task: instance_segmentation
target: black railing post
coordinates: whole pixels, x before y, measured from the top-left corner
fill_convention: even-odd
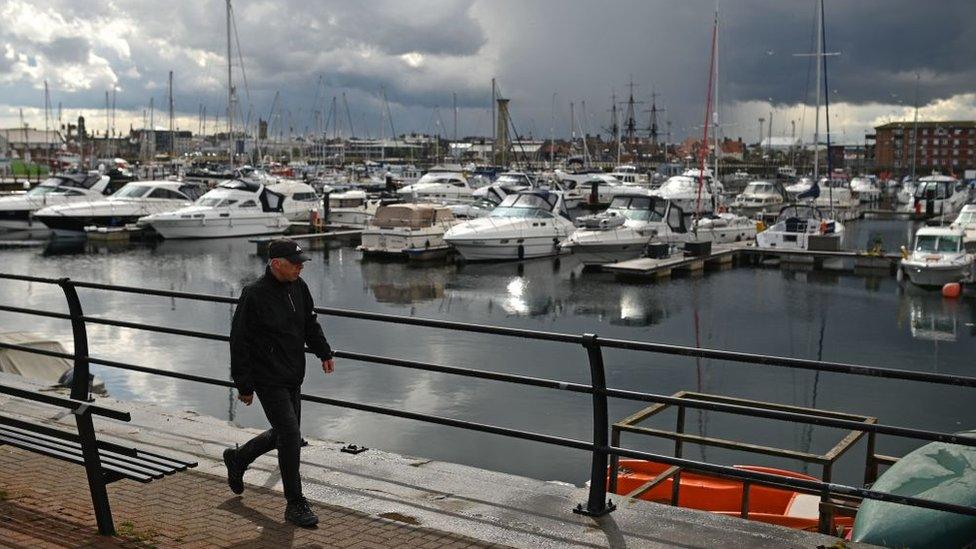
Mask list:
[[[591,474],[589,494],[585,507],[581,503],[574,509],[574,513],[595,517],[604,516],[617,508],[607,497],[608,449],[608,410],[605,374],[601,348],[595,334],[584,334],[582,343],[587,352],[591,376],[593,411],[593,443],[594,447],[591,458]]]
[[[89,353],[86,326],[83,317],[83,310],[75,287],[69,278],[58,279],[58,284],[64,293],[67,301],[73,332],[74,359],[73,376],[70,397],[76,400],[89,400],[90,379],[89,368]]]
[[[115,531],[105,481],[101,467],[100,460],[91,413],[87,404],[74,411],[79,434],[80,443],[94,510],[100,534],[106,536],[115,536]]]

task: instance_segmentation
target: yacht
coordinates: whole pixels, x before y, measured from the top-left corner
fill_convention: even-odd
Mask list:
[[[34,218],[42,222],[54,231],[55,235],[75,235],[82,234],[87,226],[118,227],[137,222],[139,218],[152,214],[175,210],[189,206],[204,193],[205,187],[198,184],[175,181],[138,181],[126,184],[123,188],[106,199],[75,204],[68,204],[45,207],[35,213]]]
[[[658,189],[651,191],[651,193],[673,202],[683,209],[687,214],[696,213],[708,213],[713,211],[721,195],[720,187],[713,181],[710,170],[705,169],[703,173],[695,169],[685,171],[682,175],[670,177]]]
[[[976,252],[976,204],[970,204],[963,207],[959,215],[950,226],[964,231],[964,244],[970,252]]]
[[[608,204],[618,195],[637,193],[651,194],[647,189],[635,185],[625,184],[612,174],[598,173],[579,173],[571,174],[557,170],[555,173],[558,189],[564,192],[563,198],[567,208],[572,209],[578,205],[587,204],[593,205]]]
[[[609,208],[603,213],[576,218],[577,229],[559,246],[564,250],[579,255],[583,264],[605,264],[639,257],[650,240],[672,243],[688,240],[689,231],[686,226],[684,213],[680,207],[660,197],[640,194],[614,196]]]
[[[433,168],[414,183],[400,188],[397,192],[401,199],[416,202],[458,203],[473,201],[472,193],[475,190],[459,167],[455,170],[449,167],[439,166]]]
[[[899,204],[913,204],[917,181],[912,180],[910,176],[907,176],[902,180],[900,188],[897,192],[896,197]]]
[[[308,222],[312,211],[317,211],[321,205],[321,198],[310,185],[297,180],[282,179],[278,182],[267,185],[268,190],[279,194],[284,197],[282,208],[285,216],[289,221],[298,222]]]
[[[0,197],[0,228],[18,230],[35,228],[38,224],[33,218],[34,213],[47,206],[102,200],[109,192],[110,177],[97,174],[67,174],[50,177],[25,193],[15,195]]]
[[[635,166],[631,165],[619,165],[609,175],[613,176],[616,179],[625,184],[646,187],[650,185],[648,176],[639,172]]]
[[[369,225],[382,202],[382,199],[370,199],[365,191],[355,189],[344,192],[328,194],[328,223],[345,227],[364,228]]]
[[[856,208],[860,204],[859,200],[852,189],[849,181],[835,178],[829,179],[825,177],[820,179],[819,183],[820,189],[820,194],[814,201],[814,205],[822,209],[829,210],[839,210],[847,212]]]
[[[758,213],[780,211],[785,201],[785,190],[777,183],[766,181],[753,181],[748,183],[744,191],[735,198],[732,204],[736,211],[743,215],[750,217]]]
[[[474,201],[470,203],[450,205],[450,208],[455,217],[460,220],[465,220],[485,217],[504,200],[505,196],[528,189],[524,187],[517,187],[514,189],[502,186],[496,183],[476,189],[474,195],[476,197]]]
[[[757,227],[754,221],[744,216],[726,212],[706,214],[692,222],[691,231],[694,236],[694,240],[711,242],[717,244],[721,244],[751,240],[757,236]]]
[[[569,217],[561,192],[536,190],[520,192],[506,197],[487,217],[467,221],[451,228],[444,236],[444,240],[457,249],[464,259],[471,261],[510,260],[551,256],[559,253],[558,243],[569,235],[575,228]]]
[[[793,202],[798,201],[798,196],[810,190],[813,185],[813,179],[806,177],[804,177],[792,184],[785,187],[788,201]]]
[[[425,254],[446,253],[449,249],[444,238],[446,231],[457,222],[449,208],[442,205],[426,203],[398,203],[380,206],[369,226],[363,231],[360,249],[365,255],[380,256],[409,257]]]
[[[914,246],[911,253],[904,251],[900,267],[914,285],[925,287],[940,287],[951,282],[972,281],[974,272],[974,257],[963,245],[965,233],[962,229],[951,227],[923,227],[916,232]]]
[[[858,199],[860,203],[873,203],[880,200],[882,192],[880,188],[868,177],[853,177],[850,182],[850,188],[854,197]]]
[[[916,213],[923,213],[930,216],[937,215],[955,214],[969,201],[969,190],[957,179],[942,175],[931,175],[919,179],[913,196],[913,206]]]
[[[137,225],[150,227],[165,239],[213,238],[281,234],[289,227],[289,221],[283,211],[284,196],[260,184],[239,179],[225,181],[199,198],[193,205],[173,211],[153,214],[140,218]]]
[[[810,236],[835,235],[840,238],[839,246],[843,245],[845,229],[842,223],[830,216],[826,215],[816,206],[810,205],[792,204],[783,208],[776,222],[769,228],[757,234],[756,239],[758,248],[796,250],[807,250],[809,246]]]

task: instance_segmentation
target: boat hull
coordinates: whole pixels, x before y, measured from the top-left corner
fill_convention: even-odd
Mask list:
[[[783,489],[754,484],[749,489],[747,519],[809,531],[816,531],[819,524],[819,496]],[[730,516],[740,517],[744,489],[742,481],[689,471],[685,471],[680,474],[678,506]],[[627,495],[664,472],[670,467],[662,463],[634,460],[620,460],[620,473],[618,477],[616,494]],[[674,476],[640,495],[639,499],[670,505]],[[791,471],[765,467],[736,465],[736,469],[777,475],[790,478],[815,481],[819,479]],[[853,520],[849,517],[834,517],[834,526],[852,526]]]
[[[560,253],[557,237],[549,235],[536,237],[500,239],[496,238],[474,238],[452,239],[448,242],[459,252],[466,261],[499,261],[528,259],[554,256]]]
[[[903,261],[901,267],[912,283],[918,286],[931,288],[940,287],[952,282],[959,282],[965,279],[970,275],[971,265],[945,265],[947,266],[925,265],[914,262]]]
[[[39,216],[35,215],[34,219],[38,220],[53,231],[55,235],[77,235],[85,233],[85,227],[91,226],[106,227],[121,227],[135,222],[139,219],[140,215],[117,215],[95,216],[77,216],[47,215]]]
[[[574,255],[585,265],[601,265],[634,259],[641,256],[648,240],[637,241],[604,243],[571,243],[562,245],[561,248]]]
[[[162,237],[166,239],[190,239],[223,238],[280,234],[286,231],[289,225],[286,219],[280,216],[248,219],[202,219],[156,220],[147,223]]]

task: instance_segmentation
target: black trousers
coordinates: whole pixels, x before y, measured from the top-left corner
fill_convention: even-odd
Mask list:
[[[299,468],[301,439],[300,427],[301,409],[300,388],[269,387],[254,389],[271,426],[270,429],[258,435],[240,447],[237,455],[240,465],[247,467],[257,458],[273,449],[277,449],[279,468],[282,479],[285,497],[288,502],[293,502],[303,497]]]

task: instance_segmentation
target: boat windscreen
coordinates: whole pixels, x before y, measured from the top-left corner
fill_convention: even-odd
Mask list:
[[[114,198],[138,198],[147,194],[152,188],[152,187],[144,185],[134,185],[130,184],[125,186],[112,196]]]
[[[956,235],[917,235],[915,249],[915,251],[926,252],[936,252],[949,253],[960,251],[961,238]]]
[[[544,211],[551,211],[556,207],[557,199],[555,195],[547,193],[527,193],[507,196],[500,205],[502,207],[525,209],[540,209]]]
[[[238,179],[226,181],[217,186],[224,188],[247,191],[250,192],[257,192],[260,188],[260,184]]]

